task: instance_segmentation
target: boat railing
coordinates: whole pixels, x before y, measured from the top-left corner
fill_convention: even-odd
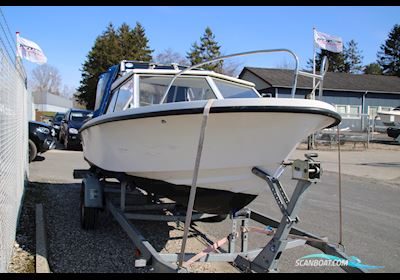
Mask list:
[[[319,100],[322,100],[323,92],[323,83],[326,72],[327,73],[329,65],[328,60],[326,56],[324,56],[321,65],[320,74],[311,73],[302,71],[298,71],[298,75],[299,75],[319,80],[318,81],[317,83],[313,82],[313,87],[311,93],[311,99],[315,99],[315,92],[318,87],[319,91],[319,95],[318,96]]]
[[[201,66],[215,62],[222,61],[229,58],[237,57],[246,56],[265,53],[284,52],[288,53],[292,56],[295,61],[295,67],[293,77],[293,84],[291,93],[291,97],[294,98],[296,93],[297,81],[299,75],[319,80],[317,84],[313,88],[312,92],[312,96],[315,96],[315,91],[318,86],[319,88],[319,98],[322,99],[322,92],[323,80],[328,68],[328,63],[326,57],[324,57],[321,65],[321,69],[320,74],[309,73],[299,70],[299,60],[296,54],[292,51],[288,49],[282,48],[280,49],[274,49],[258,50],[238,53],[222,56],[206,61],[196,64],[184,69],[179,72],[173,77],[166,90],[162,98],[160,103],[164,103],[168,94],[168,93],[176,79],[183,74],[187,72],[196,68],[200,68]]]

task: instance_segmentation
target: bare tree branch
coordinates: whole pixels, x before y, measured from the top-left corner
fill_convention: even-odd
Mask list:
[[[179,53],[170,48],[169,48],[165,50],[157,55],[156,54],[155,61],[156,63],[165,64],[177,63],[181,65],[189,65],[190,63],[186,58]]]
[[[56,95],[60,95],[60,89],[62,80],[59,72],[57,68],[48,64],[44,64],[39,66],[32,70],[32,76],[31,80],[32,84],[31,88],[33,92],[45,93],[48,92]]]

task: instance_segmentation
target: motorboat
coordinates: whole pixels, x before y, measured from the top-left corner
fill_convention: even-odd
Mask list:
[[[388,111],[385,111],[381,110],[377,112],[377,115],[383,123],[387,126],[395,126],[400,127],[400,106]]]
[[[95,112],[92,118],[83,125],[80,131],[85,160],[91,165],[105,171],[121,173],[131,178],[137,187],[148,192],[167,197],[183,205],[187,204],[194,173],[195,163],[198,155],[199,137],[203,136],[201,159],[198,169],[196,185],[197,189],[194,209],[200,212],[215,214],[226,214],[243,208],[256,198],[266,187],[265,181],[254,175],[251,170],[254,166],[278,178],[282,172],[282,163],[288,160],[292,152],[303,139],[319,130],[338,125],[342,119],[332,105],[320,100],[294,98],[297,76],[301,74],[308,75],[298,70],[297,59],[291,98],[263,98],[255,88],[254,83],[200,68],[199,64],[187,68],[176,64],[162,65],[147,62],[125,61],[113,66],[99,78],[96,96]],[[245,54],[278,51],[287,51],[286,49],[254,51],[222,57],[218,59]],[[208,107],[207,126],[203,131],[202,126],[205,116],[206,107]],[[324,74],[315,75],[322,80]]]

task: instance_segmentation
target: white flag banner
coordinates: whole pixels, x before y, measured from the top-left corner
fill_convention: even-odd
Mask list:
[[[317,47],[333,52],[339,53],[343,51],[343,45],[342,38],[334,36],[333,36],[314,30],[314,41]]]
[[[41,64],[47,63],[47,59],[42,50],[36,43],[21,37],[17,34],[17,52],[18,56],[26,59],[34,63]]]

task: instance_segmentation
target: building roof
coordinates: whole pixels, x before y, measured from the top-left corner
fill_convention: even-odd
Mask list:
[[[360,91],[396,93],[400,93],[400,77],[382,75],[360,74],[355,74],[332,72],[328,72],[325,77],[323,87],[326,90],[353,91]],[[245,67],[240,74],[239,77],[240,79],[246,70],[252,73],[274,87],[292,87],[293,79],[293,70],[283,69],[262,68],[250,67]],[[297,88],[312,88],[312,78],[302,76],[298,76],[298,81]]]

